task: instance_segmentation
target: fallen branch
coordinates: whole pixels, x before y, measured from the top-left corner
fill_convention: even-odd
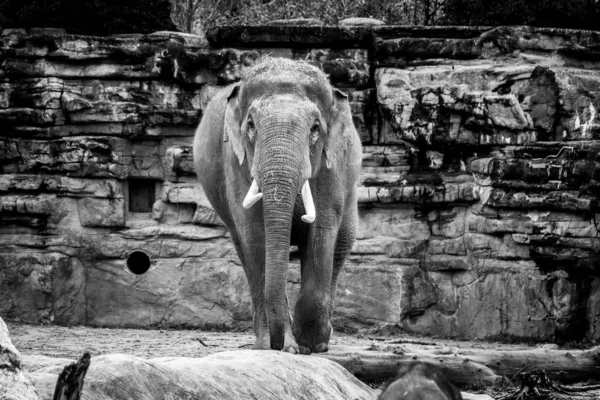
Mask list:
[[[495,398],[499,400],[538,400],[546,399],[550,400],[567,399],[571,400],[582,399],[594,399],[598,398],[598,393],[593,393],[600,385],[593,385],[573,387],[561,385],[549,378],[545,371],[537,371],[517,374],[514,378],[520,382],[520,387],[515,389],[504,395]]]
[[[387,342],[384,344],[405,344],[426,345],[435,345],[435,343],[433,342],[422,341],[409,339],[400,339],[392,340],[391,341],[389,337],[374,337],[368,336],[367,338],[370,340],[385,342]]]
[[[554,350],[540,349],[509,351],[499,351],[475,349],[471,350],[461,350],[460,355],[468,357],[475,362],[483,364],[489,367],[499,375],[510,376],[515,374],[525,366],[525,371],[544,370],[550,378],[563,382],[580,382],[598,378],[600,374],[600,346],[587,350]]]
[[[494,395],[497,395],[505,390],[517,377],[526,367],[523,367],[519,372],[508,380],[499,388],[495,390]]]
[[[587,391],[600,391],[600,385],[596,384],[597,385],[587,385],[575,386],[561,385],[562,389],[568,392],[573,393]]]
[[[207,344],[200,338],[195,338],[195,340],[196,340],[205,347],[209,347],[212,346]]]

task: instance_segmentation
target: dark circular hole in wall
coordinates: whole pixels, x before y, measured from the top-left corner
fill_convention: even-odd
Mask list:
[[[128,257],[126,263],[129,271],[137,275],[141,275],[145,273],[149,270],[150,266],[150,260],[149,256],[145,253],[141,251],[133,251]]]

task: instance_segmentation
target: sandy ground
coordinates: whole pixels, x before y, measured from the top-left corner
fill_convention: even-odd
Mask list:
[[[167,329],[155,330],[135,329],[95,328],[79,326],[69,327],[24,324],[6,321],[12,341],[23,355],[41,355],[62,358],[78,358],[87,350],[94,356],[111,353],[124,353],[145,358],[169,356],[200,357],[217,352],[251,347],[254,342],[253,332],[217,332],[193,330],[175,330]],[[510,345],[478,341],[461,341],[434,339],[402,335],[384,337],[365,335],[351,335],[336,333],[331,340],[331,345],[336,346],[369,347],[373,345],[380,345],[409,343],[420,344],[426,347],[482,348],[507,349],[514,349],[532,348],[525,345]]]

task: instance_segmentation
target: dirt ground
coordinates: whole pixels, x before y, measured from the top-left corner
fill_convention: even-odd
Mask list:
[[[213,353],[251,347],[254,342],[253,331],[234,332],[202,331],[198,330],[97,328],[80,326],[66,327],[47,325],[35,325],[6,321],[12,341],[16,347],[25,357],[39,355],[56,358],[78,359],[86,350],[94,356],[112,353],[123,353],[146,358],[171,356],[178,357],[202,357]],[[414,345],[429,350],[439,349],[450,350],[469,349],[520,350],[543,346],[547,348],[559,348],[553,344],[505,344],[497,342],[448,340],[399,334],[391,336],[381,336],[365,334],[350,335],[336,332],[330,342],[331,346],[344,346],[360,348],[397,346],[404,343]],[[382,390],[386,380],[367,382],[373,388]],[[481,393],[492,394],[494,388],[473,388],[472,393]]]
[[[146,358],[169,356],[202,357],[213,353],[251,347],[254,342],[253,332],[227,332],[163,329],[158,330],[140,329],[96,328],[80,326],[66,327],[47,325],[34,325],[6,321],[12,341],[19,351],[25,355],[41,355],[60,358],[78,358],[87,350],[94,356],[111,353],[123,353]],[[445,340],[402,335],[384,337],[367,335],[351,335],[335,332],[330,344],[336,346],[367,347],[384,344],[390,341],[420,344],[425,347],[476,348],[493,348],[497,350],[503,348],[515,350],[533,347],[525,345],[510,345],[490,342]]]

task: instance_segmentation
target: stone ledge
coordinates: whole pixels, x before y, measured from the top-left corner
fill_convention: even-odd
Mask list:
[[[375,49],[378,61],[396,57],[440,58],[446,56],[453,58],[477,58],[512,53],[516,51],[533,52],[554,52],[566,57],[576,56],[594,61],[600,57],[600,33],[592,31],[522,26],[478,27],[446,26],[418,27],[387,25],[371,26],[240,25],[215,27],[209,30],[207,37],[214,50],[226,47],[253,48],[352,48]],[[2,32],[2,53],[7,62],[3,72],[34,74],[42,66],[25,68],[26,64],[15,63],[15,59],[37,59],[44,58],[58,62],[72,60],[83,61],[120,60],[136,65],[119,69],[115,63],[109,76],[124,76],[134,79],[147,75],[161,77],[159,71],[153,72],[153,62],[163,57],[178,59],[180,66],[202,66],[210,69],[222,64],[227,57],[204,47],[203,38],[178,32],[161,31],[146,35],[125,35],[109,37],[100,37],[68,34],[61,30],[44,29],[40,30],[6,29]],[[70,76],[82,76],[80,72],[72,72]]]
[[[479,200],[479,192],[474,189],[478,188],[474,182],[446,182],[440,185],[428,184],[422,184],[388,187],[378,187],[374,186],[366,187],[359,187],[357,191],[358,197],[358,202],[360,205],[381,203],[382,204],[411,203],[409,204],[452,203],[472,203]]]
[[[374,41],[400,37],[405,38],[435,38],[470,39],[478,37],[493,28],[489,27],[450,26],[411,26],[389,25],[359,26],[308,26],[296,25],[276,26],[243,25],[239,26],[223,26],[211,28],[208,33],[208,41],[215,49],[226,46],[253,47],[343,47],[349,48],[371,47]]]
[[[413,38],[442,38],[465,39],[469,39],[478,37],[482,34],[494,28],[493,27],[481,26],[415,26],[393,25],[381,25],[372,27],[372,30],[377,39],[385,40],[398,37]]]
[[[0,177],[0,193],[6,192],[10,193],[19,192],[31,192],[35,194],[42,192],[51,193],[56,193],[62,196],[75,197],[86,197],[90,196],[95,198],[122,199],[124,196],[122,187],[117,180],[111,179],[85,179],[73,178],[65,176],[17,174],[2,174]]]
[[[504,190],[497,188],[493,188],[491,193],[488,198],[483,204],[498,208],[521,209],[540,210],[561,211],[584,212],[594,211],[598,209],[598,200],[595,196],[583,195],[577,191],[551,191],[543,193],[534,193],[527,191],[520,191]]]
[[[293,25],[277,26],[241,25],[237,26],[221,26],[210,29],[207,35],[209,43],[215,48],[221,48],[226,46],[241,47],[290,47],[294,48],[309,47],[318,47],[371,48],[375,42],[377,47],[389,40],[403,38],[407,39],[454,40],[473,40],[475,44],[482,52],[486,42],[495,47],[495,52],[510,52],[517,50],[555,51],[568,53],[574,51],[579,55],[588,53],[595,56],[600,45],[600,34],[594,31],[518,26],[483,27],[445,26],[417,27],[389,25],[367,26],[311,26]]]
[[[246,47],[291,47],[295,48],[302,47],[317,47],[321,48],[336,47],[351,48],[368,47],[372,39],[372,29],[364,26],[350,26],[346,27],[338,26],[279,26],[242,25],[238,26],[227,26],[211,28],[207,33],[208,42],[215,48],[228,46],[245,48]]]
[[[489,56],[511,55],[517,52],[530,52],[555,53],[565,57],[574,56],[591,60],[598,60],[599,56],[598,49],[600,45],[600,33],[593,31],[571,30],[552,28],[541,28],[526,26],[501,26],[496,28],[474,27],[470,30],[459,27],[431,27],[427,29],[420,27],[413,30],[395,30],[391,26],[382,38],[379,30],[374,30],[376,59],[385,64],[398,63],[400,59],[411,59],[446,58],[458,60],[465,59],[487,58]]]

